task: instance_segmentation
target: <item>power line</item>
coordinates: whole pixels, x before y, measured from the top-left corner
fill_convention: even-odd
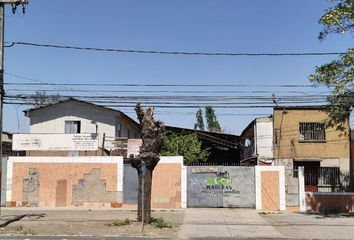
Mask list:
[[[121,53],[147,54],[172,55],[202,56],[236,56],[240,57],[245,56],[252,57],[269,56],[273,57],[290,56],[315,56],[338,55],[346,53],[344,52],[302,52],[296,53],[292,52],[282,53],[258,53],[240,52],[236,53],[226,52],[197,52],[175,51],[170,51],[148,50],[126,49],[105,48],[91,47],[72,46],[68,45],[46,44],[17,41],[5,42],[10,45],[5,46],[7,47],[13,47],[17,45],[36,47],[47,48],[68,49],[86,51],[112,52]]]
[[[5,72],[4,73],[4,74],[17,78],[21,79],[38,83],[47,84],[51,84],[44,81],[39,80],[22,76],[16,74]],[[91,94],[98,93],[93,90],[91,91],[86,90],[78,89],[77,89],[70,87],[62,86],[58,86],[60,87],[56,87],[56,90],[67,91],[84,92]]]
[[[75,84],[71,83],[51,83],[41,80],[8,72],[4,72],[5,75],[11,76],[16,78],[34,82],[37,83],[10,82],[4,83],[7,85],[12,85],[35,86],[54,86],[52,85],[59,86],[116,86],[123,87],[121,86],[134,87],[140,86],[147,87],[179,87],[177,86],[186,87],[190,87],[188,86],[197,87],[285,87],[283,88],[290,87],[288,88],[297,87],[309,87],[314,88],[319,86],[312,84],[139,84],[123,83],[119,84],[109,83],[79,83]]]
[[[245,90],[241,91],[235,90],[100,90],[86,89],[85,92],[90,91],[98,93],[295,93],[307,95],[316,93],[317,92],[312,92],[290,91],[284,91],[262,90],[253,90],[249,91]],[[60,90],[56,89],[29,89],[9,88],[11,89],[6,89],[7,92],[11,91],[22,92],[57,92]],[[75,89],[60,89],[61,92],[76,92],[81,90]],[[324,92],[321,93],[331,93],[328,91]]]
[[[254,95],[248,96],[212,96],[208,95],[200,96],[178,96],[172,95],[160,96],[84,96],[60,95],[57,97],[66,98],[75,98],[89,100],[94,102],[109,103],[116,103],[117,100],[121,101],[144,101],[148,102],[157,101],[180,102],[184,104],[187,102],[200,102],[204,103],[208,102],[219,102],[221,101],[230,103],[235,102],[250,103],[259,102],[264,103],[266,102],[273,103],[272,97],[266,96],[258,96]],[[321,101],[319,102],[328,101],[326,96],[315,96],[282,96],[279,101],[280,103],[291,102],[302,102],[306,103],[310,101],[312,102]],[[36,95],[17,94],[19,95],[6,95],[5,97],[8,99],[20,99],[33,100],[38,99]],[[54,95],[48,95],[49,97]]]
[[[154,105],[155,108],[203,108],[210,105],[200,104],[198,105],[192,105],[188,106],[184,105]],[[214,106],[213,104],[213,108],[272,108],[275,106],[274,105],[254,106],[250,106],[246,105],[242,106],[230,106],[222,105]],[[119,104],[115,104],[117,105],[111,104],[113,105],[99,105],[101,106],[114,108],[131,107],[135,107],[135,105]],[[8,104],[13,105],[11,104],[20,105],[34,105],[33,103],[15,102],[9,102],[7,101],[3,103],[6,104]],[[146,106],[142,104],[142,107],[146,107],[150,105],[146,105]]]
[[[34,83],[18,82],[14,83],[6,82],[5,85],[10,85],[33,86],[102,86],[135,87],[276,87],[289,88],[310,87],[312,88],[316,85],[304,84],[249,84],[142,84],[120,83],[119,84],[113,83]]]

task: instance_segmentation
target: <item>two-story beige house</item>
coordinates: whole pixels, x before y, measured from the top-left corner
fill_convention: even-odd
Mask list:
[[[342,172],[349,172],[350,168],[350,145],[349,116],[346,122],[344,131],[337,130],[336,127],[329,127],[325,125],[329,115],[325,112],[326,107],[316,106],[300,106],[298,107],[278,107],[274,108],[273,120],[274,124],[274,150],[275,158],[278,164],[284,165],[288,168],[293,168],[297,166],[332,167],[339,167]]]
[[[273,118],[274,134],[274,154],[276,165],[284,165],[289,171],[288,177],[297,177],[296,172],[291,173],[291,168],[295,171],[300,166],[305,166],[305,191],[343,191],[349,187],[350,179],[350,137],[349,116],[344,124],[345,128],[343,131],[337,130],[336,126],[332,127],[326,124],[329,118],[325,106],[296,106],[294,107],[278,107],[274,108]]]

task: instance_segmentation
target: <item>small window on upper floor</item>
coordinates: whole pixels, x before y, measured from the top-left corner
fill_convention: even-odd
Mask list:
[[[326,128],[325,123],[319,122],[301,122],[299,123],[300,141],[325,141],[326,139],[326,131],[325,133]]]
[[[65,133],[67,134],[71,134],[80,133],[81,131],[81,122],[79,121],[65,121]]]

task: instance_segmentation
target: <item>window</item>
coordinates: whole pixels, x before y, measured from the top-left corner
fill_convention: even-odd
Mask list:
[[[315,122],[300,122],[299,124],[300,140],[303,141],[324,141],[326,140],[325,129],[325,123]]]
[[[68,134],[80,133],[81,129],[81,122],[79,121],[65,121],[65,133]]]

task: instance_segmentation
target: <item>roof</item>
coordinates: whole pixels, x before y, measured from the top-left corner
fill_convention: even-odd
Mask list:
[[[49,107],[67,102],[72,101],[86,104],[90,105],[94,107],[101,108],[107,110],[113,111],[118,113],[133,124],[135,127],[139,128],[139,124],[134,120],[124,113],[118,110],[110,108],[100,105],[95,104],[91,102],[81,100],[74,98],[70,97],[68,98],[62,99],[55,103],[51,103],[41,106],[28,109],[23,111],[24,112],[26,117],[30,117],[30,113],[40,109],[48,108]]]
[[[2,131],[3,134],[12,135],[13,135],[13,133],[6,131]]]
[[[244,136],[247,131],[252,127],[253,127],[256,122],[256,119],[254,119],[254,120],[250,122],[247,126],[242,132],[240,136],[242,136],[240,137]]]
[[[267,116],[269,117],[262,117],[256,118],[251,122],[247,125],[247,126],[242,132],[240,136],[242,137],[246,132],[258,122],[258,120],[267,119],[273,118],[272,117],[272,115]]]
[[[237,148],[237,144],[239,140],[239,136],[237,135],[224,133],[205,131],[192,129],[169,126],[165,126],[167,130],[176,133],[188,133],[186,134],[192,133],[196,133],[198,137],[199,138],[214,144],[216,144],[220,146],[231,148]]]
[[[329,107],[326,105],[308,105],[306,106],[278,106],[274,107],[274,110],[282,110],[286,109],[291,110],[315,110],[313,109],[317,110],[326,109]]]

